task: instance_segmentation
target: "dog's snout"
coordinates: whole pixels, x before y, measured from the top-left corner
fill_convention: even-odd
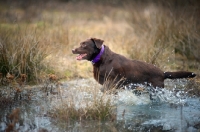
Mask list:
[[[72,53],[75,53],[75,49],[72,49]]]

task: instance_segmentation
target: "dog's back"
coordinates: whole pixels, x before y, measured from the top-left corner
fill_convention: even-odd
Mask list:
[[[126,80],[122,83],[126,84],[131,83],[142,83],[142,84],[146,83],[155,87],[164,87],[164,73],[158,68],[151,64],[146,63],[141,61],[133,60],[127,58],[121,55],[117,54],[113,52],[106,46],[105,49],[105,53],[106,54],[102,55],[101,61],[93,65],[94,78],[101,84],[103,84],[106,79],[107,78],[111,80],[115,80],[116,84],[121,78],[124,78]]]

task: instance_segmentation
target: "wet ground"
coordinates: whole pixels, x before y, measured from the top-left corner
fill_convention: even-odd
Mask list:
[[[152,95],[153,100],[150,100],[149,93],[144,93],[135,95],[133,91],[127,90],[122,90],[118,91],[118,94],[108,95],[108,98],[112,99],[114,104],[116,107],[116,114],[117,118],[115,122],[109,121],[105,121],[101,122],[97,121],[74,121],[70,123],[63,122],[57,123],[49,116],[49,112],[55,107],[61,103],[61,97],[64,101],[64,99],[70,97],[74,99],[77,103],[78,107],[83,107],[79,104],[85,99],[90,99],[94,96],[90,89],[97,88],[96,92],[99,96],[103,93],[99,90],[101,86],[100,86],[92,79],[79,79],[74,81],[64,82],[58,87],[60,89],[52,87],[54,92],[46,94],[48,93],[44,90],[44,86],[35,86],[31,88],[31,94],[31,98],[26,98],[23,95],[22,99],[14,102],[10,101],[4,102],[6,106],[0,108],[0,132],[4,132],[13,121],[10,115],[14,109],[19,108],[20,110],[20,116],[15,126],[15,130],[22,132],[30,131],[32,132],[45,131],[49,131],[53,132],[57,131],[62,132],[66,131],[73,132],[88,132],[92,131],[103,132],[101,131],[108,132],[133,132],[131,131],[140,132],[148,131],[155,132],[163,131],[178,132],[200,132],[200,98],[193,96],[192,97],[187,95],[187,91],[183,90],[188,81],[185,80],[178,80],[174,81],[168,80],[166,82],[166,87],[171,90],[164,89],[160,90],[161,89],[153,90]],[[24,91],[27,95],[30,92],[30,88]],[[150,90],[147,87],[146,90]],[[56,93],[59,92],[60,94]]]

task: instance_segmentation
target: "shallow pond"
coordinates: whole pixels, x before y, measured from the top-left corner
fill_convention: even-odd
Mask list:
[[[60,96],[51,94],[47,94],[41,90],[41,86],[34,86],[36,87],[31,89],[33,94],[30,100],[24,99],[6,107],[1,107],[0,112],[0,132],[4,132],[10,122],[9,115],[13,109],[20,108],[20,118],[18,122],[15,126],[15,130],[22,131],[22,132],[29,131],[37,132],[40,131],[53,131],[85,132],[95,131],[100,132],[121,132],[133,132],[131,131],[140,132],[148,131],[155,132],[163,131],[178,132],[200,132],[200,98],[194,97],[188,97],[186,92],[177,89],[183,87],[187,84],[187,80],[179,80],[175,81],[167,80],[165,86],[172,90],[165,89],[153,91],[153,100],[150,100],[148,93],[137,95],[133,94],[133,91],[127,90],[120,90],[117,95],[112,95],[116,106],[116,112],[117,120],[113,122],[109,121],[100,122],[96,121],[75,121],[71,123],[67,124],[65,122],[56,124],[54,120],[48,116],[48,112],[56,105],[54,104],[59,104],[60,100]],[[91,98],[92,94],[88,92],[81,91],[77,90],[83,87],[89,88],[96,83],[93,79],[83,80],[85,79],[81,79],[68,82],[63,82],[63,84],[60,88],[62,92],[61,94],[62,98],[67,98],[70,94],[78,103],[85,98]]]

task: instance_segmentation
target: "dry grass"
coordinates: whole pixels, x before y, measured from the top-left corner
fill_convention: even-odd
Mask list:
[[[73,101],[75,102],[68,101],[68,102],[61,105],[63,106],[55,109],[54,108],[55,112],[54,110],[52,116],[62,122],[68,121],[67,122],[73,121],[96,120],[100,121],[107,120],[113,121],[117,118],[116,117],[113,107],[115,106],[111,104],[110,100],[108,100],[105,102],[103,101],[103,97],[102,97],[98,100],[93,101],[95,102],[89,102],[87,103],[85,108],[78,108],[74,105],[78,102]],[[80,105],[82,105],[81,103]]]
[[[48,33],[50,29],[45,28],[47,29],[42,29],[35,24],[33,25],[20,25],[6,24],[2,24],[0,28],[1,40],[0,45],[1,49],[0,47],[1,54],[0,52],[1,60],[0,58],[1,67],[1,71],[5,76],[8,72],[19,75],[17,74],[23,73],[27,74],[29,80],[34,80],[39,77],[39,74],[43,69],[44,71],[49,69],[47,63],[45,66],[44,61],[44,59],[52,53],[57,53],[58,44],[54,42],[51,41],[52,37],[52,36],[47,37]],[[59,44],[59,48],[63,46]],[[50,34],[53,35],[55,34]]]
[[[115,108],[114,96],[112,95],[103,94],[100,90],[99,85],[97,85],[94,81],[90,80],[89,79],[87,83],[80,80],[77,83],[73,82],[69,83],[69,88],[65,91],[61,91],[60,101],[56,101],[56,103],[53,103],[53,110],[51,110],[51,116],[55,119],[57,123],[61,123],[65,122],[69,123],[75,121],[81,121],[79,122],[86,121],[92,121],[90,120],[102,121],[106,120],[113,121],[116,119]]]
[[[123,2],[122,6],[117,6],[118,2],[115,4],[107,2],[107,5],[102,5],[102,3],[96,4],[92,2],[61,2],[51,1],[46,3],[42,3],[39,7],[38,3],[26,2],[20,4],[13,2],[13,8],[11,9],[1,7],[2,15],[0,30],[1,36],[1,58],[0,62],[2,66],[1,70],[5,74],[16,70],[22,73],[27,73],[29,80],[37,78],[46,73],[53,73],[60,74],[68,78],[87,77],[92,77],[92,68],[91,64],[84,61],[80,62],[75,60],[75,56],[71,54],[71,49],[76,46],[82,41],[88,38],[93,37],[104,39],[106,44],[114,51],[133,59],[137,59],[152,63],[164,70],[174,70],[178,69],[198,71],[199,67],[199,54],[198,50],[200,41],[199,28],[197,16],[199,9],[197,6],[193,5],[175,7],[173,2],[154,2],[150,1],[145,3],[137,1],[132,2],[128,1]],[[29,11],[32,17],[26,15],[25,11]],[[27,8],[21,8],[26,4]],[[16,19],[15,23],[11,20]],[[9,16],[5,14],[13,14]],[[192,11],[188,12],[189,8]],[[8,5],[4,7],[10,7]]]
[[[67,79],[80,78],[87,78],[92,77],[92,66],[89,62],[83,61],[76,61],[74,56],[70,50],[79,45],[80,42],[91,37],[96,37],[105,40],[105,44],[109,46],[114,51],[127,57],[152,63],[164,70],[190,70],[199,74],[200,68],[199,61],[200,63],[200,39],[199,10],[198,2],[188,4],[185,0],[180,7],[178,3],[171,1],[136,1],[120,1],[96,3],[95,1],[88,2],[74,1],[65,2],[51,0],[53,1],[38,2],[31,1],[29,2],[23,1],[19,3],[16,1],[0,3],[0,72],[4,77],[8,73],[23,73],[27,75],[27,81],[33,80],[42,81],[46,79],[45,76],[49,74],[55,74],[59,76],[66,76]],[[79,94],[74,94],[73,88],[76,86],[71,87],[69,92],[74,95],[69,95],[66,100],[63,99],[62,104],[56,107],[51,115],[61,121],[78,120],[114,120],[115,116],[113,112],[114,109],[112,101],[107,95],[99,92],[99,88],[94,85],[84,86],[79,87]],[[94,96],[91,98],[84,98],[83,93]],[[76,98],[79,98],[82,93],[82,101],[77,102]],[[195,86],[199,89],[197,80]]]
[[[187,91],[188,89],[188,94],[191,96],[195,96],[200,97],[200,76],[199,76],[195,79],[190,79],[187,85],[186,86]]]
[[[137,44],[137,46],[132,46],[131,48],[127,48],[129,55],[133,58],[137,58],[154,64],[158,66],[164,70],[173,70],[180,69],[184,70],[199,69],[199,58],[200,54],[194,49],[199,49],[199,26],[197,23],[200,20],[197,18],[198,12],[198,8],[194,6],[174,6],[174,3],[169,1],[170,2],[158,2],[152,3],[152,2],[145,4],[142,2],[136,2],[139,6],[133,8],[133,6],[127,6],[131,12],[128,22],[132,25],[134,32],[136,40],[137,41],[133,44]],[[186,63],[183,66],[180,62]],[[196,60],[194,61],[191,64],[191,60]],[[182,58],[179,57],[182,56]]]

